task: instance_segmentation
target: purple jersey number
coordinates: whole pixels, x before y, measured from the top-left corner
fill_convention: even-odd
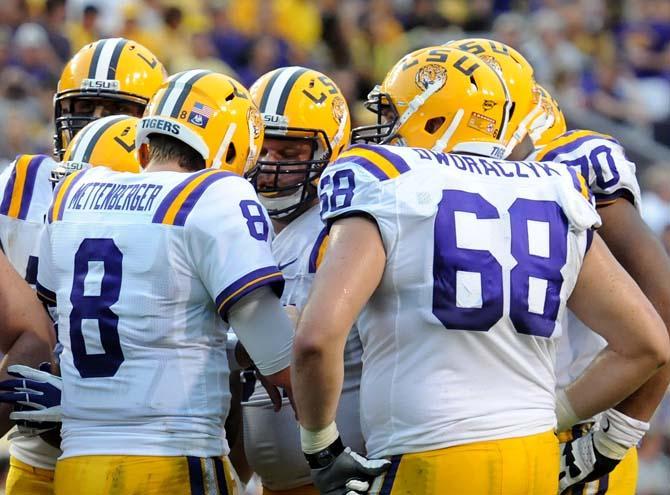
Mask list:
[[[433,270],[434,285],[433,292],[433,313],[447,329],[487,331],[503,317],[504,309],[503,271],[501,265],[490,251],[458,247],[455,212],[474,213],[478,219],[497,219],[501,216],[496,208],[479,194],[456,190],[444,190],[438,209],[434,227],[435,243]],[[561,271],[567,259],[567,219],[556,202],[519,199],[510,208],[512,256],[518,263],[510,272],[510,291],[511,297],[509,315],[517,331],[524,334],[546,337],[551,337],[560,305],[560,293],[563,281]],[[462,307],[457,304],[457,285],[458,272],[476,273],[481,282],[481,304],[476,307]],[[531,253],[528,236],[528,221],[542,222],[549,225],[549,255],[545,257],[536,253]],[[529,299],[531,277],[547,283],[542,313],[531,311]]]
[[[263,209],[259,203],[253,200],[242,200],[239,205],[243,215],[246,220],[250,235],[255,239],[261,241],[267,241],[269,234],[269,227],[268,222],[264,214]]]
[[[125,359],[121,346],[118,330],[119,317],[110,309],[118,301],[121,287],[123,255],[112,239],[97,239],[87,238],[82,241],[74,257],[74,275],[70,299],[72,306],[70,317],[70,338],[74,364],[82,378],[113,377]],[[97,321],[103,353],[91,354],[87,353],[83,333],[82,322],[87,319]],[[103,262],[104,270],[99,295],[85,295],[85,282],[91,260]]]

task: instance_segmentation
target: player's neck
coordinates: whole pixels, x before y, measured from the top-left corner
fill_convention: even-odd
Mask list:
[[[173,172],[190,173],[195,171],[187,169],[180,166],[178,162],[173,160],[167,161],[156,161],[152,160],[145,168],[144,173],[169,171]]]
[[[522,141],[516,145],[506,160],[511,161],[525,160],[529,157],[534,150],[534,145],[532,140],[528,134],[522,139]]]

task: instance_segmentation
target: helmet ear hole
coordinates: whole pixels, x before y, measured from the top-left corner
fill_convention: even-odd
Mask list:
[[[445,117],[436,117],[428,120],[425,125],[424,130],[430,134],[435,134],[442,126],[446,120]]]
[[[231,164],[233,163],[235,159],[237,154],[236,152],[235,145],[231,142],[227,150],[225,159],[226,163]]]

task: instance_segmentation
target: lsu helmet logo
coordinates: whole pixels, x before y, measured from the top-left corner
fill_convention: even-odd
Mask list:
[[[345,102],[343,98],[337,95],[332,101],[332,114],[334,119],[336,123],[340,124],[345,117],[347,111]]]
[[[253,133],[254,138],[257,139],[260,135],[263,128],[263,124],[261,116],[257,109],[254,107],[249,107],[247,114],[247,119],[249,123],[249,126]]]
[[[447,73],[445,68],[437,64],[428,64],[418,70],[415,79],[415,83],[420,90],[424,91],[433,85],[437,85],[436,91],[440,89],[445,85],[447,78]]]

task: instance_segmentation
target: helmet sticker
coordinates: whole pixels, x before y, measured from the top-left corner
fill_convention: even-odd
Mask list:
[[[493,118],[486,116],[476,112],[472,112],[470,118],[468,122],[468,127],[475,129],[485,134],[497,137],[496,134],[497,134],[495,126],[496,122]]]
[[[253,107],[250,107],[247,112],[247,119],[253,132],[254,139],[259,138],[263,127],[263,124],[261,116],[257,109]]]
[[[332,114],[334,119],[336,123],[340,124],[344,118],[346,113],[346,105],[343,98],[339,96],[333,97],[332,106]]]
[[[437,64],[427,64],[418,71],[415,78],[415,82],[421,91],[427,90],[430,86],[435,85],[439,86],[433,90],[435,91],[440,89],[445,85],[447,78],[447,73],[445,68]]]

